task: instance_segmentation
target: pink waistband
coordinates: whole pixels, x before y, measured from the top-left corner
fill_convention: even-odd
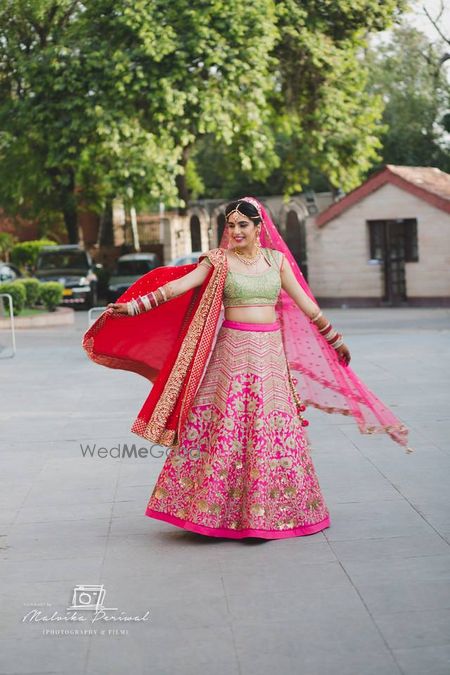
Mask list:
[[[232,321],[227,319],[225,319],[222,324],[222,327],[235,329],[239,330],[262,331],[275,331],[280,329],[280,325],[278,321],[270,323],[252,323]]]

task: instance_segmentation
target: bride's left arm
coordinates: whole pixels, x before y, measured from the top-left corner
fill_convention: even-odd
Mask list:
[[[319,306],[309,297],[296,278],[289,262],[283,254],[283,257],[280,272],[281,283],[282,287],[294,301],[297,305],[315,326],[319,330],[324,329],[330,324],[328,329],[324,338],[335,348],[339,355],[341,362],[347,365],[350,360],[350,353],[347,347],[342,341],[342,336],[338,337],[338,335],[331,325],[330,321],[326,318]],[[320,311],[320,316],[312,322],[312,318],[317,317]],[[337,342],[337,347],[332,343]]]

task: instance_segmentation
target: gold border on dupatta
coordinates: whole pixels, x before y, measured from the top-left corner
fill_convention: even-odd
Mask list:
[[[165,445],[175,445],[178,440],[177,430],[167,429],[166,423],[176,404],[183,386],[188,370],[196,351],[197,345],[203,346],[202,337],[208,338],[211,332],[214,334],[219,313],[211,311],[215,303],[221,303],[223,287],[226,273],[226,259],[224,250],[220,248],[210,250],[208,256],[214,266],[213,272],[181,346],[179,353],[149,420],[142,429],[143,420],[138,418],[131,430],[150,440]],[[207,324],[209,319],[211,325]]]

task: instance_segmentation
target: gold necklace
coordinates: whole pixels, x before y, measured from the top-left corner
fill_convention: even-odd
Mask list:
[[[254,265],[260,259],[261,255],[261,250],[258,246],[258,251],[256,255],[252,258],[248,258],[244,257],[241,253],[239,253],[234,249],[233,248],[233,253],[241,260],[247,265]]]

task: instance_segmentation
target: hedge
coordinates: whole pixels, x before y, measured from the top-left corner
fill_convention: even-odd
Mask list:
[[[20,283],[24,285],[26,292],[26,299],[25,303],[26,307],[32,307],[37,304],[40,298],[40,294],[41,284],[38,279],[34,278],[23,278],[16,280]]]
[[[46,282],[42,282],[40,285],[40,296],[41,300],[46,308],[50,311],[54,311],[61,301],[63,295],[64,285],[58,282],[50,281]]]
[[[0,293],[7,293],[12,296],[13,304],[13,315],[16,316],[23,310],[26,302],[26,289],[24,284],[18,280],[7,282],[0,283]],[[1,298],[6,313],[9,317],[9,301],[5,298]]]
[[[37,240],[32,240],[15,244],[12,249],[11,254],[11,262],[15,264],[22,269],[28,267],[34,268],[36,264],[39,252],[43,246],[55,246],[58,244],[52,240],[42,239]]]

